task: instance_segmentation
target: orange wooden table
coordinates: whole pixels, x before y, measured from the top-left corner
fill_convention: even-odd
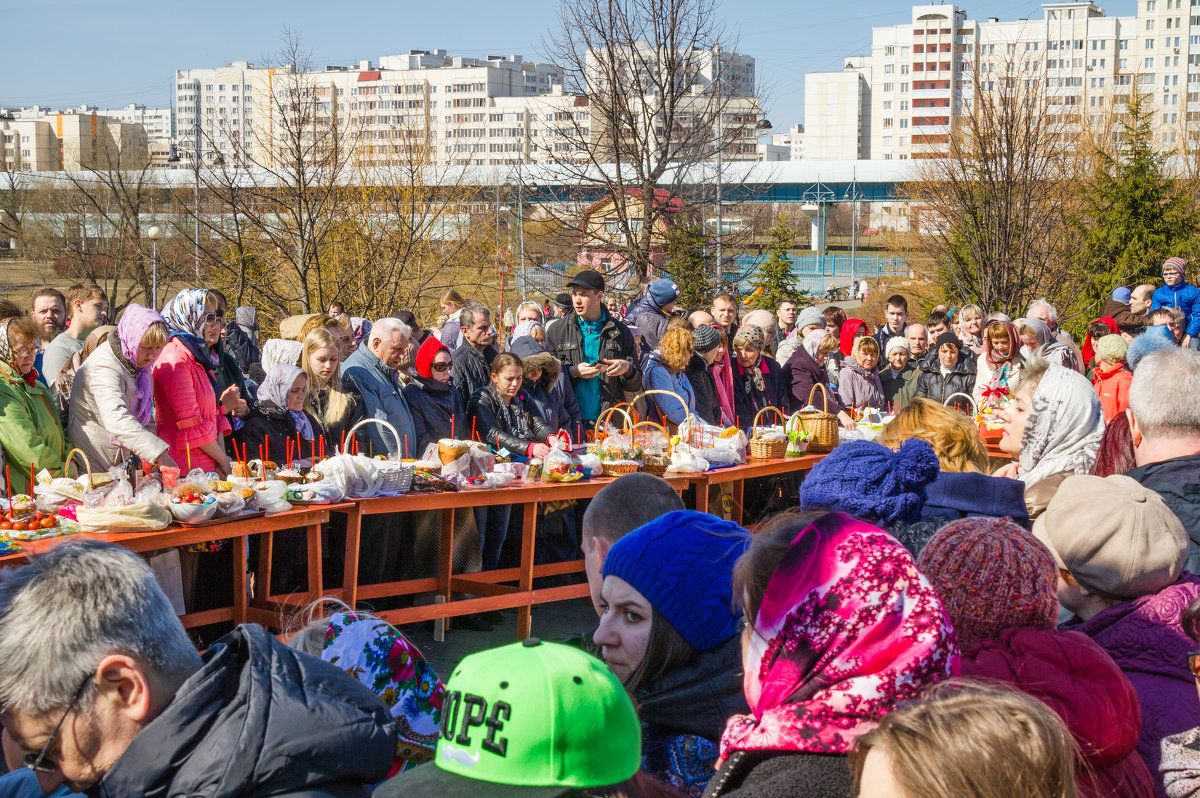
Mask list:
[[[732,503],[731,518],[735,523],[742,524],[744,519],[744,480],[790,473],[805,473],[824,458],[826,454],[806,454],[802,456],[761,460],[757,459],[738,465],[697,474],[678,475],[690,482],[695,488],[694,509],[705,513],[709,506],[710,489],[725,484],[730,485]]]

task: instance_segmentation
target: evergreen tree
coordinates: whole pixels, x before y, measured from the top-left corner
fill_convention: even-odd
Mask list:
[[[707,235],[700,221],[678,218],[673,220],[667,235],[666,261],[664,270],[680,288],[678,307],[694,310],[707,308],[714,293],[709,266],[705,257]]]
[[[1080,221],[1082,245],[1081,292],[1071,309],[1078,313],[1075,326],[1084,325],[1096,315],[1113,288],[1157,280],[1161,263],[1170,256],[1189,256],[1197,247],[1200,219],[1192,199],[1180,184],[1163,173],[1169,154],[1157,151],[1153,143],[1151,99],[1134,89],[1129,98],[1126,112],[1117,120],[1118,148],[1115,153],[1098,152],[1092,183],[1084,197],[1084,206]]]
[[[778,215],[769,231],[771,242],[768,259],[757,268],[755,278],[755,288],[749,303],[752,307],[766,309],[774,312],[778,302],[784,299],[796,301],[798,297],[794,287],[791,262],[788,257],[793,241],[795,232],[783,215]]]

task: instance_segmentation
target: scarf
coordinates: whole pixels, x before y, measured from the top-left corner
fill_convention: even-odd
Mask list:
[[[298,367],[288,364],[275,364],[267,373],[262,384],[258,387],[258,399],[268,401],[290,414],[298,434],[305,440],[313,440],[314,436],[311,424],[306,414],[302,411],[290,411],[289,406],[288,395],[297,378],[307,373]]]
[[[843,355],[847,357],[852,356],[852,351],[855,332],[867,325],[862,319],[850,318],[845,321],[840,330],[839,336],[840,350]]]
[[[1029,485],[1052,475],[1064,472],[1088,474],[1095,461],[1104,427],[1103,413],[1097,392],[1087,379],[1075,371],[1052,363],[1038,385],[1032,399],[1032,405],[1023,433],[1019,458],[1019,478]]]
[[[1091,334],[1084,335],[1084,342],[1082,348],[1081,347],[1086,367],[1091,368],[1095,354]],[[1121,334],[1118,326],[1113,318],[1107,316],[1093,320],[1089,326],[1098,322],[1103,323],[1107,326],[1111,334]]]
[[[1058,340],[1048,326],[1040,320],[1032,317],[1017,320],[1020,325],[1030,328],[1034,333],[1040,345],[1035,353],[1053,363],[1063,364],[1073,362],[1075,358],[1073,350],[1067,345]]]
[[[1010,351],[1008,357],[1002,358],[997,354],[992,345],[990,335],[985,334],[982,345],[987,364],[994,370],[998,370],[1003,366],[1008,366],[1012,364],[1018,355],[1021,344],[1019,332],[1014,324],[1010,322],[994,321],[987,328],[997,325],[1003,326],[1009,337]]]
[[[131,304],[125,309],[117,326],[117,336],[110,335],[108,340],[118,361],[129,374],[135,377],[137,395],[134,406],[130,410],[144,428],[152,421],[154,413],[151,375],[153,364],[141,369],[136,368],[137,355],[142,339],[150,327],[155,323],[166,323],[164,318],[154,310],[137,304]]]
[[[510,403],[505,403],[504,399],[494,387],[489,385],[486,390],[491,393],[498,409],[496,420],[498,427],[504,432],[525,441],[532,441],[534,438],[524,406],[523,395],[519,393]],[[513,453],[524,456],[525,451]]]
[[[204,289],[183,289],[163,308],[162,317],[171,330],[189,334],[203,341],[203,330],[208,292]]]
[[[722,414],[724,424],[732,424],[736,415],[734,401],[734,393],[731,358],[727,349],[723,358],[714,362],[711,369]]]
[[[276,365],[283,364],[299,366],[304,346],[301,342],[282,339],[267,339],[262,348],[261,364],[264,372],[268,371]]]
[[[761,394],[765,391],[765,383],[763,375],[767,373],[768,369],[760,352],[757,364],[748,368],[743,367],[739,362],[737,365],[739,375],[745,377],[749,372],[749,380],[753,390]]]
[[[1200,793],[1200,729],[1191,729],[1165,738],[1161,742],[1162,757],[1159,770],[1163,777],[1165,791],[1169,798],[1189,798]]]
[[[915,699],[930,685],[958,674],[959,649],[947,615],[933,587],[917,569],[912,557],[892,536],[874,526],[839,512],[822,516],[799,532],[769,581],[753,627],[743,682],[751,714],[731,717],[721,741],[721,763],[735,751],[792,751],[842,755],[852,750],[856,739],[876,727],[879,719],[903,701]]]
[[[831,334],[825,329],[819,329],[809,332],[805,337],[802,344],[804,349],[815,361],[817,357],[819,347],[821,342]]]
[[[525,336],[532,337],[532,330],[535,325],[540,325],[541,322],[527,320],[520,323],[513,327],[509,336],[506,351],[511,351],[511,344],[519,338]]]
[[[397,722],[398,736],[396,756],[400,766],[395,773],[432,760],[439,735],[444,688],[436,673],[417,648],[392,626],[376,618],[347,613],[336,613],[330,618],[320,658],[345,671],[382,699]]]
[[[28,373],[20,374],[14,353],[8,339],[8,327],[13,319],[9,318],[0,322],[0,361],[9,366],[13,372],[18,374],[30,388],[34,387],[38,376],[38,371],[32,367]]]

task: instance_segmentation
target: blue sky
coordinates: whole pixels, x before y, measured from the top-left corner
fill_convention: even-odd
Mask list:
[[[557,16],[558,0],[441,0],[385,0],[371,3],[301,0],[205,0],[193,4],[170,0],[0,0],[0,106],[43,105],[66,107],[83,104],[118,107],[130,103],[168,105],[174,68],[219,66],[233,60],[258,60],[278,49],[284,26],[295,30],[317,63],[345,64],[414,49],[444,48],[457,55],[478,56],[517,53],[536,58],[543,50],[542,38]],[[840,69],[844,57],[868,52],[872,27],[908,22],[911,4],[900,0],[858,0],[854,2],[799,0],[725,0],[721,11],[739,41],[739,49],[756,57],[760,80],[767,89],[767,114],[779,132],[802,120],[803,74]],[[1005,19],[1041,16],[1040,3],[1033,0],[969,0],[963,5],[973,19],[995,16]],[[1110,15],[1133,15],[1136,0],[1114,0],[1102,4]]]

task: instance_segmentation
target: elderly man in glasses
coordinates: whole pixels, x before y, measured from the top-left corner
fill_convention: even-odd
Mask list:
[[[239,627],[199,656],[143,559],[115,545],[85,540],[60,544],[0,581],[0,720],[45,794],[63,787],[102,796],[182,795],[369,796],[368,786],[385,778],[395,753],[396,725],[382,701],[343,670],[285,646],[258,626]]]

